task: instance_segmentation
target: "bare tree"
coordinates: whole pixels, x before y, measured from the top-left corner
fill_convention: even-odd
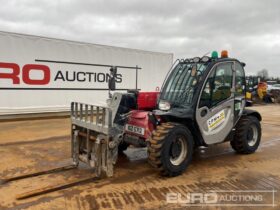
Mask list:
[[[259,71],[258,70],[257,75],[261,77],[262,80],[264,80],[268,79],[269,73],[268,75],[268,70],[267,69],[263,69]]]

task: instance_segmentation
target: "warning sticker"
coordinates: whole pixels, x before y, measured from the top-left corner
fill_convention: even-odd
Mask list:
[[[225,114],[224,110],[223,110],[219,112],[212,117],[207,121],[209,131],[213,130],[214,129],[224,122],[225,120]]]

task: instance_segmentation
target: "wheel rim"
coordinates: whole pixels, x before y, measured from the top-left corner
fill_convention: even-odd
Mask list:
[[[187,143],[186,139],[182,136],[177,136],[173,142],[171,143],[170,152],[170,162],[174,165],[180,165],[185,159],[187,155]]]
[[[247,133],[247,137],[248,145],[250,146],[254,146],[256,144],[258,137],[258,132],[257,128],[255,124],[254,124],[250,125],[250,126]]]

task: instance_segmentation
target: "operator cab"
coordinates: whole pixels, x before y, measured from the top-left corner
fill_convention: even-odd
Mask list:
[[[210,144],[223,142],[241,116],[246,103],[245,100],[245,75],[243,67],[245,64],[235,59],[228,57],[227,51],[222,51],[220,58],[215,50],[211,57],[205,56],[201,58],[197,57],[192,59],[179,60],[177,64],[173,69],[166,79],[161,92],[158,105],[159,110],[157,110],[153,113],[160,116],[165,121],[177,121],[181,123],[189,121],[194,122],[200,134],[203,144]]]

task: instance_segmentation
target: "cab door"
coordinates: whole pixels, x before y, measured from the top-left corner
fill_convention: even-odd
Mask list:
[[[230,62],[222,62],[215,65],[211,70],[205,82],[200,94],[199,101],[197,105],[196,112],[196,121],[200,130],[202,136],[206,144],[212,144],[216,143],[223,142],[232,129],[234,124],[234,115],[235,117],[234,108],[235,103],[234,90],[235,79],[234,76],[234,61]]]
[[[245,73],[243,67],[239,62],[235,61],[234,66],[235,72],[234,70],[235,84],[234,95],[235,99],[234,103],[234,125],[237,123],[241,116],[246,104],[245,93],[246,95],[246,84]]]

